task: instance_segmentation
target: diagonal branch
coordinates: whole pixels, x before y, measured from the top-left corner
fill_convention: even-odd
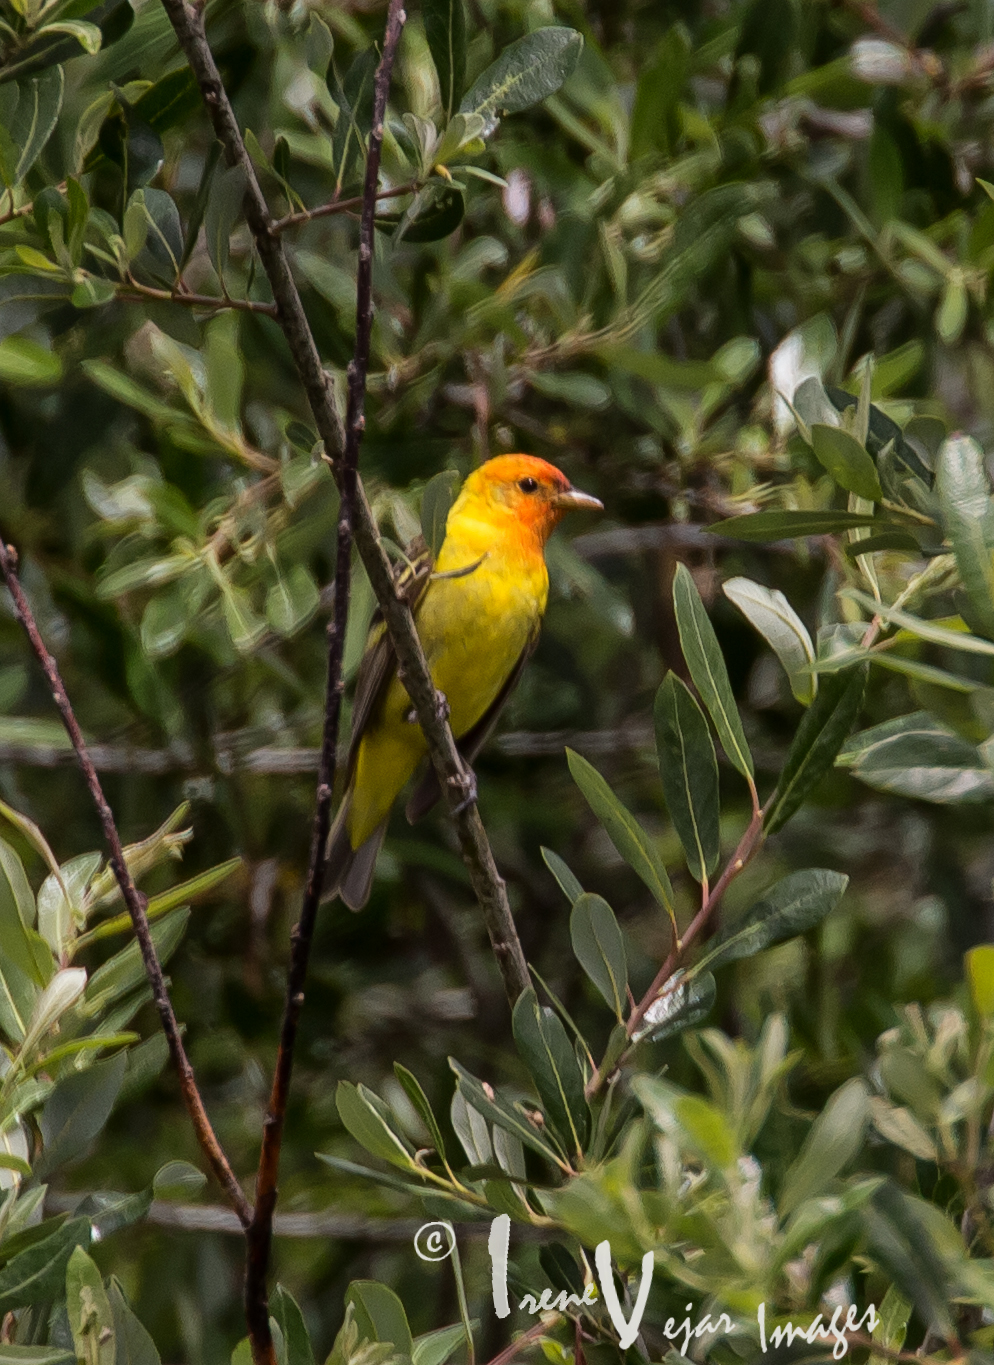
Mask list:
[[[369,141],[362,208],[357,279],[357,322],[354,355],[348,371],[348,392],[344,450],[337,468],[341,496],[338,527],[333,620],[330,627],[324,724],[308,875],[299,920],[293,931],[283,1020],[274,1077],[265,1121],[256,1185],[254,1216],[247,1233],[245,1297],[249,1331],[257,1361],[267,1359],[272,1350],[267,1285],[281,1150],[297,1034],[316,917],[326,875],[331,808],[343,690],[343,659],[350,595],[350,580],[359,451],[364,428],[364,407],[372,322],[372,275],[374,220],[384,120],[395,53],[405,18],[401,0],[391,0],[381,58],[375,74],[373,124]]]
[[[0,538],[0,566],[12,598],[17,619],[25,631],[47,678],[49,688],[79,761],[110,850],[110,863],[133,923],[142,959],[189,1114],[202,1150],[243,1226],[247,1228],[253,1212],[232,1170],[209,1121],[182,1040],[149,927],[146,896],[139,891],[127,867],[115,819],[104,794],[54,657],[48,651],[19,581],[16,551]]]
[[[397,596],[390,561],[380,540],[378,529],[359,481],[354,531],[355,541],[395,649],[399,673],[410,696],[458,834],[459,841],[509,999],[514,1000],[530,983],[526,962],[513,921],[504,883],[500,876],[475,801],[475,783],[457,750],[444,707],[440,705],[410,610]],[[246,174],[245,215],[269,281],[281,326],[327,454],[337,456],[345,447],[345,433],[279,236],[276,232],[205,34],[202,10],[182,0],[162,0],[208,109],[214,132],[223,147],[229,165],[240,165]],[[332,468],[341,488],[341,459],[333,459]]]

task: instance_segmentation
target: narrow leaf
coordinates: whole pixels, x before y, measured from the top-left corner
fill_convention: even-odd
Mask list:
[[[718,772],[713,742],[704,714],[683,681],[670,671],[656,694],[654,713],[658,765],[667,807],[684,848],[690,873],[701,883],[714,872],[720,853],[720,813]]]
[[[745,577],[737,577],[724,582],[723,591],[771,647],[786,671],[794,697],[806,707],[813,701],[817,688],[817,679],[808,669],[815,659],[815,652],[809,632],[782,592],[769,589]]]
[[[600,896],[581,892],[575,900],[570,920],[570,933],[573,950],[581,966],[620,1021],[627,1002],[627,961],[622,933],[612,909]]]

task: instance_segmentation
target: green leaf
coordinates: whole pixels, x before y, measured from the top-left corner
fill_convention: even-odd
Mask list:
[[[34,1049],[47,1032],[53,1029],[63,1015],[81,996],[86,986],[87,974],[83,968],[63,968],[55,973],[38,998],[27,1027],[21,1050],[23,1057],[28,1060],[33,1060],[32,1055]]]
[[[66,1270],[66,1308],[78,1359],[90,1365],[115,1365],[115,1347],[114,1318],[99,1269],[82,1247],[76,1246],[71,1255]]]
[[[314,617],[320,602],[320,593],[314,578],[305,564],[297,563],[281,574],[276,584],[269,590],[266,600],[266,617],[275,632],[285,638],[289,638],[303,628]]]
[[[660,854],[655,844],[613,792],[602,775],[577,753],[567,747],[567,761],[572,776],[594,813],[605,829],[618,852],[642,880],[675,924],[672,887]]]
[[[994,775],[975,746],[924,712],[917,712],[882,724],[854,737],[852,745],[839,756],[839,765],[851,768],[854,775],[873,788],[940,804],[955,804],[985,801],[994,796]]]
[[[393,1067],[396,1077],[431,1135],[436,1153],[444,1161],[446,1157],[444,1141],[438,1123],[426,1094],[415,1076],[400,1063],[395,1061]]]
[[[740,540],[764,543],[788,539],[837,533],[881,524],[875,517],[846,511],[766,511],[734,517],[713,524],[704,529],[712,533]]]
[[[50,386],[58,383],[62,376],[62,362],[55,353],[32,340],[18,336],[7,336],[0,344],[0,380],[16,386]]]
[[[693,681],[712,719],[720,741],[731,763],[748,781],[752,780],[754,770],[752,759],[732,692],[725,663],[715,633],[689,570],[682,564],[678,564],[674,578],[673,599],[682,650]]]
[[[846,558],[852,561],[863,555],[882,552],[907,551],[917,554],[921,554],[921,548],[917,540],[907,532],[894,529],[882,531],[859,541],[851,542],[844,547]]]
[[[460,1322],[447,1327],[440,1328],[415,1338],[413,1345],[412,1365],[444,1365],[455,1351],[466,1341],[466,1330]],[[4,1365],[1,1358],[0,1365]]]
[[[836,1090],[812,1126],[797,1157],[786,1172],[778,1201],[778,1208],[782,1218],[786,1217],[804,1200],[823,1191],[839,1173],[860,1151],[868,1118],[868,1091],[862,1079],[854,1078]]]
[[[894,1358],[893,1352],[900,1352],[905,1342],[907,1328],[912,1312],[912,1303],[903,1297],[893,1284],[887,1289],[878,1311],[878,1321],[873,1333],[873,1341],[884,1348],[888,1354],[871,1354],[866,1365],[884,1365]]]
[[[227,880],[244,866],[241,857],[235,857],[148,899],[147,916],[152,922],[182,905],[203,896]],[[85,934],[79,936],[74,945],[77,952],[90,943],[129,930],[132,926],[130,914],[126,913],[107,919]]]
[[[952,649],[994,657],[994,643],[971,634],[965,630],[961,631],[942,626],[885,604],[876,602],[869,596],[854,588],[843,589],[843,595],[850,598],[872,614],[878,615],[889,624],[895,625],[907,630],[918,638]]]
[[[234,227],[241,214],[247,184],[246,173],[240,165],[229,167],[220,164],[214,177],[204,216],[204,233],[209,257],[223,287],[229,261],[230,237]]]
[[[425,33],[438,78],[442,109],[446,117],[451,119],[459,104],[465,84],[466,48],[466,20],[463,0],[423,0],[422,11]]]
[[[152,1186],[155,1196],[160,1199],[174,1199],[189,1200],[195,1197],[205,1186],[207,1178],[197,1167],[184,1160],[173,1160],[164,1164],[156,1173]]]
[[[105,1125],[119,1094],[126,1069],[126,1054],[122,1052],[107,1060],[94,1063],[84,1071],[71,1073],[57,1084],[41,1113],[40,1126],[44,1148],[35,1165],[36,1176],[43,1178],[68,1161],[82,1157],[91,1143]]]
[[[135,265],[153,278],[171,287],[177,278],[183,254],[183,235],[178,208],[169,194],[162,190],[146,186],[135,191],[131,201],[145,208],[148,220],[148,231],[144,248]]]
[[[336,1094],[336,1105],[343,1124],[355,1140],[370,1153],[402,1169],[413,1171],[416,1167],[405,1143],[389,1124],[377,1105],[373,1105],[371,1093],[363,1086],[357,1086],[344,1080],[339,1082]]]
[[[982,1018],[994,1017],[994,945],[984,944],[970,949],[965,956],[966,973],[969,984],[972,1001],[977,1012]]]
[[[283,1285],[278,1284],[270,1300],[271,1311],[279,1326],[283,1339],[286,1354],[285,1365],[314,1365],[314,1356],[306,1326],[301,1310],[295,1299]]]
[[[540,850],[542,858],[548,869],[567,898],[572,905],[583,893],[583,887],[562,858],[551,850],[543,846]]]
[[[426,243],[440,240],[448,236],[458,228],[465,214],[465,200],[459,189],[432,181],[416,194],[410,205],[395,223],[388,215],[378,216],[377,227],[394,235],[394,242]]]
[[[787,822],[825,774],[830,770],[860,711],[866,684],[867,668],[863,666],[823,679],[817,697],[803,717],[792,742],[774,794],[768,806],[764,827],[767,834],[773,834]]]
[[[354,1304],[355,1318],[361,1340],[389,1343],[393,1346],[395,1354],[409,1360],[413,1351],[413,1341],[403,1305],[396,1293],[385,1285],[371,1280],[356,1280],[349,1285],[345,1298],[345,1305]]]
[[[959,573],[980,627],[989,636],[994,637],[994,506],[981,448],[969,437],[955,437],[944,442],[939,451],[936,472],[936,484],[946,533],[952,545]]]
[[[817,680],[808,667],[815,662],[815,652],[809,632],[782,592],[769,589],[747,578],[737,577],[724,582],[723,589],[725,595],[743,614],[774,651],[787,673],[793,696],[806,707],[813,701],[817,688]]]
[[[850,492],[872,501],[881,501],[882,492],[875,464],[872,458],[857,439],[844,429],[823,424],[816,424],[811,427],[812,447],[816,457],[838,485]]]
[[[570,933],[573,950],[581,966],[620,1021],[627,1003],[627,990],[628,980],[626,955],[622,934],[613,911],[606,901],[599,896],[585,893],[580,890],[574,902],[570,922]]]
[[[449,512],[458,495],[460,484],[460,477],[456,471],[444,470],[432,478],[426,485],[422,494],[420,518],[422,534],[434,560],[438,556],[445,538],[446,524]]]
[[[455,1059],[450,1057],[449,1065],[456,1076],[459,1091],[470,1110],[474,1110],[507,1131],[518,1137],[522,1144],[563,1168],[565,1164],[562,1159],[542,1136],[542,1130],[527,1118],[521,1105],[509,1101],[498,1092],[487,1093],[482,1083],[463,1068]]]
[[[639,1027],[633,1035],[634,1042],[646,1037],[652,1042],[658,1042],[697,1026],[707,1017],[714,1005],[717,987],[710,971],[695,971],[693,975],[679,974],[669,983],[666,990],[648,1008]]]
[[[130,1306],[118,1280],[112,1275],[107,1292],[113,1318],[115,1349],[114,1365],[160,1365],[160,1357],[152,1338]]]
[[[0,1271],[0,1312],[4,1313],[30,1305],[44,1303],[61,1297],[64,1290],[67,1264],[75,1248],[88,1246],[90,1238],[90,1224],[86,1218],[75,1218],[65,1223],[58,1230],[14,1257]]]
[[[19,185],[32,167],[54,131],[62,104],[65,77],[60,66],[53,66],[37,76],[19,83],[19,97],[15,114],[7,131],[19,153],[14,171],[13,186]]]
[[[657,692],[654,707],[657,759],[666,803],[685,852],[690,873],[699,883],[712,875],[720,853],[720,811],[718,769],[711,735],[704,715],[688,688],[674,673],[669,672]]]
[[[515,1042],[536,1086],[548,1119],[558,1134],[565,1148],[580,1156],[589,1138],[590,1114],[584,1091],[584,1081],[563,1024],[553,1010],[540,1007],[534,988],[530,987],[518,999],[513,1010],[512,1025]]]
[[[777,883],[736,922],[719,935],[715,944],[692,969],[694,975],[706,969],[713,972],[720,966],[749,957],[782,940],[796,936],[812,928],[839,904],[850,879],[842,874],[822,869],[808,869],[787,876]]]
[[[92,1018],[103,1012],[108,1006],[145,981],[145,969],[137,941],[132,941],[98,968],[91,976],[84,997],[85,1014]],[[152,938],[160,961],[164,966],[178,946],[185,931],[190,912],[186,906],[166,916],[152,927]]]
[[[53,1345],[32,1346],[7,1343],[0,1343],[0,1365],[68,1365],[76,1360],[75,1353]]]
[[[479,77],[460,103],[459,112],[480,114],[485,120],[483,137],[491,136],[501,116],[521,111],[553,95],[572,73],[579,59],[583,44],[582,35],[567,27],[551,26],[535,30],[505,48],[498,57]]]
[[[340,190],[356,178],[365,139],[371,127],[373,108],[373,85],[378,56],[372,46],[358,53],[341,83],[337,80],[333,63],[328,66],[327,81],[329,92],[340,110],[332,144],[332,162],[335,169],[336,187]]]

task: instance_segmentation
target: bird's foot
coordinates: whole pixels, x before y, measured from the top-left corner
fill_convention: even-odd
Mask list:
[[[449,777],[448,783],[462,793],[462,798],[456,806],[452,808],[451,815],[456,816],[462,813],[477,801],[478,791],[476,780],[473,771],[467,767],[459,776]]]

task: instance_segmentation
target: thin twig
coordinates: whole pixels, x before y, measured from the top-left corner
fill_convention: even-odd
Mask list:
[[[18,578],[16,551],[0,538],[0,565],[14,604],[15,615],[25,631],[46,676],[49,688],[79,761],[110,850],[110,863],[131,918],[145,969],[180,1082],[183,1097],[202,1150],[244,1227],[251,1221],[251,1208],[230,1166],[208,1118],[181,1037],[151,933],[146,912],[147,898],[139,891],[127,867],[115,819],[104,794],[54,657],[48,652]]]
[[[694,943],[717,909],[729,885],[747,865],[762,843],[765,810],[757,808],[753,813],[751,820],[736,849],[715,885],[708,893],[697,913],[680,939],[671,949],[649,988],[631,1012],[626,1024],[627,1035],[631,1039],[646,1013],[671,979],[689,947]],[[610,1073],[598,1068],[586,1086],[586,1094],[589,1099],[598,1092]]]
[[[343,660],[350,594],[350,579],[359,450],[364,428],[365,393],[372,325],[372,273],[375,202],[385,115],[395,53],[405,18],[401,0],[391,0],[381,58],[374,79],[373,124],[368,146],[357,277],[357,322],[354,355],[348,371],[348,397],[344,453],[339,463],[340,504],[335,579],[334,616],[330,624],[324,725],[308,874],[299,920],[293,931],[285,1003],[277,1060],[265,1122],[256,1183],[254,1216],[247,1234],[245,1297],[250,1337],[264,1348],[269,1334],[268,1277],[281,1150],[297,1035],[315,923],[326,872],[331,807],[343,691]]]
[[[276,304],[246,299],[212,296],[174,290],[159,289],[130,280],[127,287],[117,291],[116,299],[127,302],[141,302],[146,299],[176,303],[189,307],[209,309],[213,311],[233,310],[251,312],[277,318]]]
[[[439,701],[409,607],[397,595],[392,568],[360,481],[354,529],[356,544],[396,653],[399,674],[410,696],[456,830],[509,1000],[515,1000],[529,985],[527,966],[513,921],[504,883],[500,876],[475,801],[475,783],[456,746],[447,720],[447,708]],[[278,233],[274,233],[268,209],[204,31],[202,11],[179,0],[162,0],[206,103],[215,134],[224,148],[228,164],[241,166],[246,175],[245,214],[276,303],[280,323],[336,479],[340,479],[339,460],[332,458],[344,448],[344,430]]]
[[[491,1360],[487,1365],[508,1365],[518,1354],[522,1350],[533,1344],[550,1331],[558,1324],[559,1314],[544,1320],[540,1319],[518,1337],[507,1347]]]
[[[344,200],[334,200],[313,208],[290,214],[273,222],[270,230],[277,235],[290,228],[314,220],[334,215],[362,210],[366,201],[366,192],[364,188],[364,195]],[[375,201],[387,200],[416,192],[420,185],[416,180],[404,185],[388,189],[375,191]]]

